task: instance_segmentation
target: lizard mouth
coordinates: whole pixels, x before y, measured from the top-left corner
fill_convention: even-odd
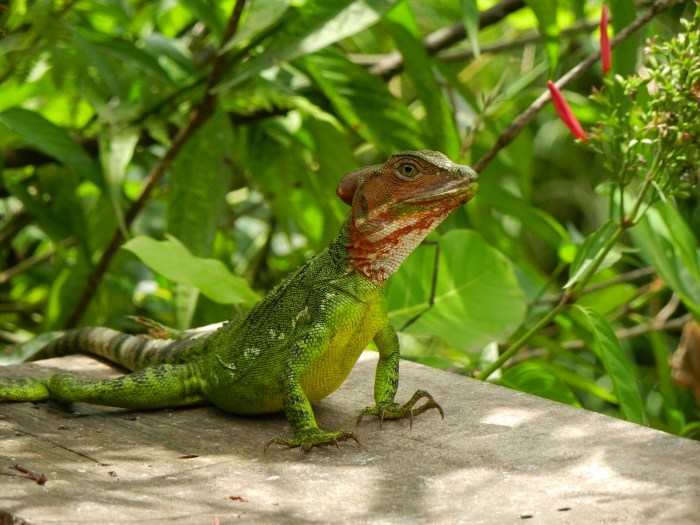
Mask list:
[[[478,175],[475,173],[467,177],[454,181],[453,183],[436,188],[428,188],[423,192],[404,200],[404,203],[415,205],[425,205],[448,199],[452,199],[456,201],[462,201],[458,204],[463,204],[473,197],[478,187]]]

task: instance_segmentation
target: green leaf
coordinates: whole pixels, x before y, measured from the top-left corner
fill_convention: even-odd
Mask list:
[[[433,73],[432,66],[426,51],[421,42],[420,34],[413,14],[407,2],[404,0],[386,16],[385,21],[397,46],[404,58],[404,64],[405,70],[414,85],[417,94],[425,109],[427,126],[431,137],[429,148],[440,150],[450,158],[454,158],[459,154],[460,142],[452,116],[451,110]]]
[[[61,216],[44,202],[41,198],[31,194],[24,183],[14,181],[9,176],[4,180],[4,184],[11,194],[21,202],[29,213],[35,218],[38,225],[47,235],[57,242],[69,237],[73,232],[67,222],[63,220]]]
[[[548,361],[544,366],[561,381],[574,388],[597,397],[602,400],[609,403],[618,404],[616,396],[581,373],[576,369],[572,370],[563,366],[559,366]]]
[[[245,63],[234,72],[232,78],[221,83],[214,91],[218,93],[229,90],[251,77],[282,62],[312,53],[359,32],[375,23],[395,4],[397,0],[308,0],[302,5],[288,12],[283,26],[273,34],[269,44],[263,52]]]
[[[316,118],[309,117],[305,119],[304,126],[313,138],[315,149],[314,155],[318,165],[318,170],[310,174],[302,179],[303,183],[310,191],[323,212],[323,228],[322,241],[325,246],[334,238],[348,211],[348,207],[336,196],[335,191],[340,177],[345,173],[357,167],[357,161],[341,125],[336,121],[323,120]]]
[[[152,57],[156,57],[161,60],[165,57],[169,59],[186,73],[193,76],[197,71],[191,56],[178,46],[176,42],[158,33],[152,33],[142,38],[144,52],[149,54]]]
[[[251,305],[260,298],[249,286],[245,280],[230,273],[223,263],[218,260],[194,257],[183,245],[171,238],[164,241],[158,241],[145,236],[138,236],[125,243],[123,247],[136,255],[145,264],[154,271],[174,281],[186,283],[197,288],[206,296],[213,301],[223,304],[240,304]]]
[[[470,352],[477,352],[491,341],[504,341],[522,322],[526,310],[525,297],[519,286],[510,263],[503,255],[486,244],[476,233],[465,230],[451,230],[439,242],[441,249],[434,306],[406,329],[411,333],[427,333],[436,335],[454,346]],[[420,246],[408,259],[394,276],[388,281],[386,293],[392,322],[399,328],[410,318],[426,309],[434,270],[434,246]]]
[[[79,52],[79,56],[82,62],[87,62],[99,72],[99,78],[106,86],[111,95],[117,97],[121,100],[128,100],[128,87],[125,79],[120,74],[114,63],[105,55],[106,51],[96,44],[81,35],[79,31],[72,29],[71,35],[76,48]]]
[[[668,286],[678,294],[687,308],[695,314],[696,318],[700,318],[700,254],[695,238],[671,203],[658,203],[648,210],[634,228],[629,230],[635,245],[640,249],[642,256],[664,280]]]
[[[332,51],[324,51],[305,57],[301,62],[306,71],[330,102],[342,120],[366,140],[388,154],[407,149],[423,149],[425,141],[419,124],[408,109],[404,102],[391,94],[384,83],[371,74],[364,68],[351,62],[342,54]]]
[[[557,67],[559,58],[560,38],[560,29],[557,22],[557,0],[525,0],[525,2],[531,9],[538,20],[540,33],[543,37],[545,42],[545,49],[550,65],[550,72],[553,73]]]
[[[127,168],[133,156],[139,137],[138,130],[131,128],[116,130],[100,135],[100,159],[103,171],[107,184],[109,196],[119,225],[123,233],[127,231],[122,212],[122,187],[125,177]]]
[[[64,165],[71,168],[83,178],[92,182],[101,189],[105,189],[104,181],[98,167],[91,157],[76,143],[64,129],[54,124],[35,112],[15,106],[0,113],[0,120],[8,126],[27,144],[60,162]]]
[[[499,184],[491,184],[487,181],[479,186],[479,199],[482,203],[486,201],[504,214],[514,217],[520,221],[523,228],[528,230],[545,240],[551,247],[557,249],[561,244],[569,239],[569,235],[563,226],[553,217],[545,211],[531,205],[524,199],[516,196]]]
[[[192,14],[194,19],[203,22],[209,30],[215,35],[219,41],[222,37],[225,26],[224,21],[224,17],[221,11],[221,3],[217,1],[195,0],[181,0],[181,2]]]
[[[233,140],[230,121],[224,112],[217,110],[214,114],[187,142],[176,158],[170,170],[170,190],[168,196],[167,231],[185,245],[190,252],[197,256],[210,256],[215,233],[225,207],[225,194],[230,184],[231,174],[230,156]]]
[[[610,220],[593,233],[587,237],[577,251],[569,272],[570,277],[568,281],[564,286],[565,289],[569,288],[581,280],[603,248],[609,243],[615,234],[617,229],[616,221]],[[597,272],[612,265],[619,259],[619,254],[610,251],[605,257],[603,263],[598,267]]]
[[[280,22],[297,13],[296,7],[290,7],[290,4],[296,4],[296,0],[256,0],[253,2],[249,2],[244,14],[244,21],[239,27],[234,37],[225,45],[221,51],[223,53],[227,53],[235,48],[246,48],[254,44],[254,42],[262,39],[278,29]]]
[[[480,27],[479,12],[476,0],[460,0],[461,11],[466,33],[470,43],[472,52],[473,52],[476,59],[480,58],[480,50],[479,33]]]
[[[690,275],[692,282],[700,284],[700,252],[695,234],[690,229],[687,224],[680,215],[677,209],[669,200],[665,202],[660,202],[655,206],[662,218],[676,252]]]
[[[638,50],[643,32],[637,31],[620,42],[612,51],[612,72],[625,76],[636,74]],[[634,0],[609,0],[611,15],[611,24],[616,34],[637,18],[637,9]]]
[[[160,63],[159,58],[141,49],[130,42],[125,42],[119,39],[112,39],[108,42],[99,44],[94,46],[108,60],[111,65],[113,57],[119,59],[119,62],[127,65],[132,68],[140,70],[156,78],[171,81],[170,76]]]
[[[546,368],[536,363],[531,363],[525,362],[503,370],[501,379],[497,382],[511,388],[572,406],[581,406],[577,398],[564,382]]]
[[[589,334],[590,349],[594,352],[612,381],[613,389],[618,401],[622,417],[628,421],[640,424],[646,424],[643,400],[637,382],[637,377],[631,361],[625,353],[608,322],[599,314],[593,310],[575,306],[572,312],[586,329]]]
[[[230,121],[222,111],[216,111],[212,117],[190,138],[176,158],[170,170],[170,191],[168,197],[167,232],[179,240],[194,256],[205,257],[211,254],[216,231],[225,208],[225,195],[230,183],[231,173],[229,158],[233,141]],[[197,301],[196,290],[183,285],[174,288],[174,298],[176,325],[180,328],[190,327]]]

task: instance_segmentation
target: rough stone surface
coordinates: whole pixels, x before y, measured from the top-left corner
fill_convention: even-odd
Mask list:
[[[64,407],[54,403],[0,403],[0,524],[147,523],[151,524],[274,523],[330,523],[601,524],[700,524],[700,443],[410,363],[403,362],[399,400],[408,398],[417,388],[426,388],[442,403],[447,415],[442,422],[435,411],[417,417],[411,430],[408,421],[385,422],[381,431],[376,420],[365,420],[355,429],[355,419],[359,409],[371,403],[375,354],[365,353],[346,383],[336,393],[315,406],[320,425],[328,429],[343,427],[358,432],[363,446],[347,443],[302,454],[295,450],[272,448],[263,454],[264,443],[287,430],[284,416],[239,418],[208,407],[188,409],[136,412],[83,404]],[[115,373],[106,366],[85,357],[69,357],[0,369],[0,378],[45,373],[58,369],[79,369],[82,375],[100,377]],[[48,477],[46,485],[38,485],[12,468],[16,464]]]

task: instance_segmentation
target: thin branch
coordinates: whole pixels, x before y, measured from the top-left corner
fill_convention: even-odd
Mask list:
[[[480,49],[482,54],[493,53],[515,48],[520,48],[528,44],[535,43],[543,41],[544,37],[537,31],[529,31],[516,38],[505,41],[500,41],[482,45]],[[383,61],[388,59],[392,54],[349,54],[348,56],[352,62],[365,67],[374,67]],[[444,61],[462,61],[472,59],[475,52],[471,49],[458,49],[448,50],[437,52],[437,56]],[[577,23],[561,31],[560,37],[566,37],[585,32],[589,32],[595,29],[599,26],[599,20],[591,20]]]
[[[622,329],[615,331],[615,335],[618,340],[644,335],[655,332],[680,331],[692,318],[691,314],[685,314],[682,316],[674,319],[666,320],[660,320],[656,318],[649,323]],[[512,366],[525,361],[534,357],[541,357],[550,354],[551,350],[545,347],[538,347],[521,353],[507,361],[506,366]],[[563,348],[569,350],[577,350],[586,348],[586,342],[582,340],[572,340],[559,345]]]
[[[150,194],[185,144],[193,135],[212,115],[216,107],[217,97],[211,91],[222,79],[226,70],[225,54],[219,53],[213,67],[203,98],[194,109],[184,127],[180,129],[163,157],[149,174],[138,196],[125,215],[124,220],[126,227],[130,226],[150,198]],[[114,256],[124,240],[122,232],[119,228],[113,236],[92,272],[67,322],[67,327],[73,327],[78,324]],[[236,32],[246,0],[237,0],[234,6],[220,46],[222,50]]]
[[[588,286],[581,291],[581,295],[587,294],[619,284],[635,280],[654,275],[656,271],[651,267],[646,267],[623,273],[607,280],[598,282]],[[562,298],[564,294],[558,294],[544,297],[535,302],[538,304],[545,303],[558,303]]]
[[[461,21],[451,26],[437,30],[424,38],[422,43],[428,54],[432,55],[464,39],[466,35],[464,25]],[[503,0],[498,4],[479,14],[479,27],[482,29],[498,22],[510,14],[524,7],[526,3],[522,0]],[[371,73],[386,80],[399,73],[403,68],[403,56],[397,52],[388,55],[380,62],[369,69]]]
[[[55,255],[56,250],[52,247],[44,252],[33,255],[24,259],[15,265],[7,269],[0,272],[0,284],[3,284],[7,282],[15,276],[27,271],[32,268],[46,261]],[[64,247],[73,243],[72,238],[66,242],[62,243]]]
[[[515,48],[517,49],[529,44],[541,42],[545,39],[542,34],[536,31],[532,31],[525,34],[518,38],[511,40],[491,43],[481,46],[480,50],[482,54],[494,53]],[[568,28],[564,29],[560,32],[560,37],[564,38],[575,35],[579,33],[588,33],[599,27],[599,20],[591,20],[577,23]],[[444,61],[462,61],[474,58],[474,51],[471,49],[456,49],[442,52],[437,55]]]
[[[497,154],[514,140],[522,130],[551,99],[549,90],[544,90],[540,96],[506,128],[496,142],[473,167],[476,172],[480,172],[494,159]],[[611,41],[611,46],[614,47],[627,38],[655,17],[681,2],[683,0],[659,0],[652,5],[650,9],[619,32]],[[596,51],[578,64],[554,83],[560,89],[579,77],[588,69],[600,59],[600,51]]]

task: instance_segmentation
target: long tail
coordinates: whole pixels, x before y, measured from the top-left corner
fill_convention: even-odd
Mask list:
[[[95,327],[72,330],[51,342],[31,358],[31,361],[80,353],[84,353],[99,356],[133,371],[140,370],[148,366],[163,364],[175,364],[183,362],[183,352],[202,340],[193,338],[172,340],[164,339],[153,339],[143,336],[135,336],[122,333],[111,329]]]

